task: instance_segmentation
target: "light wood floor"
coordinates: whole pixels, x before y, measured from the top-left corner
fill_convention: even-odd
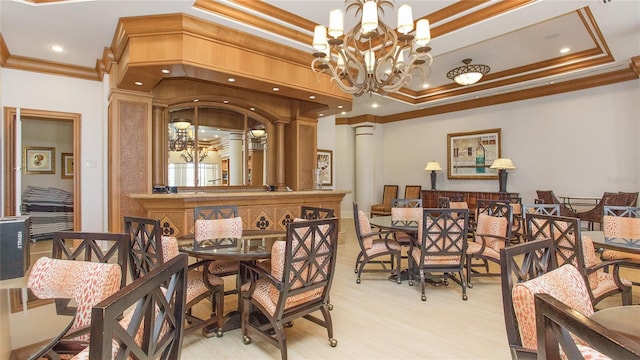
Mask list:
[[[292,359],[510,359],[504,323],[499,277],[474,279],[474,287],[467,290],[468,300],[462,301],[460,287],[453,283],[446,287],[426,286],[427,302],[420,301],[420,286],[409,287],[406,281],[401,284],[388,281],[385,274],[363,274],[361,285],[355,283],[354,262],[359,249],[356,242],[352,219],[342,219],[341,244],[339,248],[336,274],[331,292],[331,299],[334,309],[331,313],[334,325],[334,336],[338,341],[337,348],[330,347],[325,329],[303,319],[296,320],[292,328],[287,329],[288,356]],[[244,345],[242,341],[241,329],[225,332],[222,338],[205,338],[197,333],[184,337],[182,359],[280,359],[280,354],[277,348],[254,335],[252,344]],[[601,307],[620,305],[620,296],[605,300]],[[640,288],[634,287],[634,303],[640,303]],[[228,299],[225,305],[233,306],[233,299]]]

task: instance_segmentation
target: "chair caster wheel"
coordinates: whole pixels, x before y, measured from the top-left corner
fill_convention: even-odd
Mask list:
[[[334,307],[332,304],[327,304],[327,309],[330,311],[332,311]]]
[[[448,280],[444,280],[443,282],[445,286],[449,286],[449,281]]]
[[[216,333],[216,337],[220,338],[223,337],[223,333],[222,329],[218,329]]]
[[[330,340],[329,338],[330,346],[332,347],[336,347],[337,345],[337,340],[332,338]]]
[[[243,335],[243,342],[246,346],[247,345],[251,343],[251,339],[250,337],[245,335],[244,337]]]
[[[468,288],[473,288],[473,284],[469,283],[467,285]]]
[[[426,295],[423,294],[421,297],[422,302],[423,301],[426,301]]]
[[[286,323],[282,326],[289,328],[293,327],[294,325],[293,321],[290,321]]]
[[[462,297],[463,300],[466,301],[467,301],[468,298],[466,294],[465,293]]]
[[[354,269],[354,273],[356,273],[357,275],[358,271],[357,269],[356,269]]]
[[[356,281],[357,284],[360,284],[361,282],[362,281],[358,278]]]
[[[413,281],[409,280],[411,281],[408,282],[409,286],[413,286]]]

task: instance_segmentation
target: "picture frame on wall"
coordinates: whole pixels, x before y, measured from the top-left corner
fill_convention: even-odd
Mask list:
[[[23,170],[25,174],[55,174],[55,148],[51,147],[25,147],[23,155]]]
[[[72,179],[74,174],[74,158],[73,153],[61,153],[61,178],[64,179]]]
[[[332,150],[325,150],[317,149],[317,168],[320,169],[321,175],[321,185],[333,186],[332,180],[333,176],[332,163]]]
[[[495,159],[501,157],[501,128],[476,131],[452,133],[447,134],[447,173],[448,179],[498,179],[498,173],[496,169],[489,168]]]

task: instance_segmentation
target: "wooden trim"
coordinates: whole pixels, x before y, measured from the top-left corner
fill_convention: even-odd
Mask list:
[[[96,69],[47,61],[33,58],[18,56],[10,56],[3,65],[5,67],[20,70],[37,72],[49,74],[66,76],[78,78],[95,81],[99,81],[100,79],[96,70]]]
[[[0,34],[0,66],[4,67],[6,63],[8,58],[10,57],[10,53],[5,41],[1,33]]]
[[[81,215],[82,211],[81,202],[81,138],[81,115],[77,113],[59,112],[43,110],[20,108],[21,117],[36,118],[40,120],[67,121],[72,123],[73,127],[73,146],[74,160],[78,166],[74,166],[73,183],[73,201],[74,205],[73,226],[74,230],[81,230]],[[17,113],[17,108],[9,107],[5,107],[4,112],[4,132],[5,136],[4,161],[5,165],[4,170],[4,178],[5,182],[4,195],[5,200],[3,205],[5,216],[15,215],[15,208],[17,200],[15,197],[15,180],[16,162],[15,145],[16,137],[15,120]]]

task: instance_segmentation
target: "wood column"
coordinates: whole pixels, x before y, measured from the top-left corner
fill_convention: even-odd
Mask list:
[[[164,117],[164,107],[158,106],[153,106],[152,119],[152,186],[162,186],[166,184],[167,178],[167,150],[165,146],[168,140],[167,136],[167,124]]]
[[[279,120],[276,124],[276,152],[277,170],[276,179],[277,185],[279,189],[284,189],[286,185],[285,160],[285,123]]]

